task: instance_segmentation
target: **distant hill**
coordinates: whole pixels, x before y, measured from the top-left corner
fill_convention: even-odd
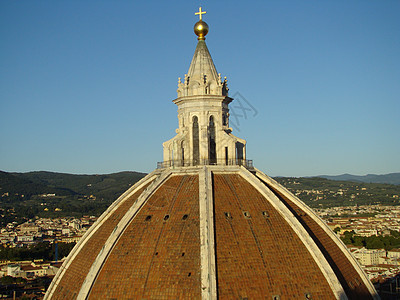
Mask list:
[[[0,171],[0,215],[0,227],[5,226],[7,223],[15,221],[19,223],[23,222],[36,216],[45,217],[57,217],[74,216],[78,217],[86,214],[95,215],[99,215],[114,201],[125,191],[146,175],[145,173],[133,172],[123,172],[111,174],[99,175],[78,175],[48,172],[9,173]]]
[[[331,180],[344,181],[362,182],[369,183],[380,183],[389,184],[400,185],[400,173],[389,173],[391,174],[379,175],[374,174],[370,174],[363,176],[353,175],[349,174],[345,174],[334,176],[324,175],[316,176],[319,177],[329,179]]]
[[[0,196],[6,193],[10,194],[15,195],[15,194],[28,196],[41,194],[48,193],[54,193],[60,195],[71,195],[75,194],[73,191],[65,189],[64,187],[58,188],[49,185],[39,181],[35,181],[30,179],[29,177],[17,176],[14,174],[0,171]]]
[[[79,175],[49,172],[8,173],[0,171],[0,223],[0,227],[14,221],[21,223],[36,216],[43,217],[78,217],[84,215],[99,215],[126,190],[146,175],[145,173],[133,172],[121,172],[112,174],[90,175]],[[358,176],[350,175],[294,178],[286,177],[274,178],[291,191],[307,204],[313,207],[319,207],[372,204],[395,205],[400,205],[400,172],[395,174]]]
[[[369,183],[357,181],[344,181],[334,180],[318,177],[301,177],[297,178],[283,177],[277,177],[276,180],[283,185],[308,205],[312,207],[350,206],[351,205],[369,205],[373,204],[390,205],[400,205],[400,185],[377,183]]]
[[[91,195],[91,194],[109,201],[114,200],[123,192],[128,189],[130,185],[134,184],[146,175],[145,173],[135,172],[129,172],[129,171],[110,174],[92,175],[80,175],[60,173],[40,171],[39,172],[17,173],[10,173],[20,179],[31,182],[42,187],[43,185],[51,189],[60,189],[72,191],[73,193],[81,195]]]

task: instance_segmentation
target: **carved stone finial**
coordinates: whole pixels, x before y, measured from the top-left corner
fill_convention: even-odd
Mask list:
[[[178,77],[178,84],[181,84],[181,77]]]

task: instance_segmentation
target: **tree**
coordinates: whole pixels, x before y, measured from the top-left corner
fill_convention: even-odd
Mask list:
[[[345,231],[342,237],[341,238],[343,242],[347,245],[349,245],[353,243],[352,236],[353,238],[354,231]]]
[[[375,236],[368,237],[365,242],[366,242],[366,248],[371,249],[380,249],[385,248],[385,245],[381,238],[374,235]]]
[[[366,246],[365,237],[353,235],[355,236],[352,237],[353,243],[356,246],[364,247]]]

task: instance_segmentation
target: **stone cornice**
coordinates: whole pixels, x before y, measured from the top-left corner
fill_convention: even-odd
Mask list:
[[[178,105],[187,101],[195,102],[200,101],[198,102],[205,101],[210,101],[223,102],[228,104],[234,99],[227,96],[209,95],[195,95],[193,96],[189,96],[179,97],[173,100],[173,104],[174,102],[177,106]]]

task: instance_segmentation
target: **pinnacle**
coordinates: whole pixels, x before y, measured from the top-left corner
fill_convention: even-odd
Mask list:
[[[218,84],[219,77],[212,59],[206,44],[204,40],[199,40],[192,60],[188,72],[188,76],[192,82],[195,81],[201,84],[205,80],[209,81],[213,81]]]

